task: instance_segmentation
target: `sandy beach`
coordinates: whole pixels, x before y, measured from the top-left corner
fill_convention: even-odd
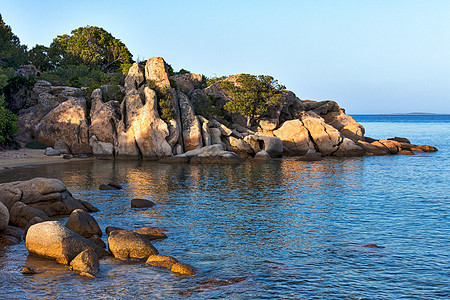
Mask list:
[[[37,149],[30,149],[25,148],[18,150],[10,150],[0,151],[0,171],[9,168],[15,167],[35,165],[56,163],[60,163],[69,162],[73,159],[63,159],[62,155],[60,156],[47,156],[44,154],[45,150]],[[76,159],[79,160],[88,160],[93,158],[87,158],[85,159]]]

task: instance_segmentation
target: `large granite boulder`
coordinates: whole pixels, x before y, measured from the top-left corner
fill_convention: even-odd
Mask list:
[[[311,140],[309,132],[303,125],[303,123],[298,119],[283,122],[282,126],[273,132],[274,135],[282,140],[283,146],[286,154],[295,155],[304,155],[309,151],[307,150],[315,149],[314,143]]]
[[[203,147],[202,127],[198,118],[195,114],[194,109],[189,99],[183,92],[179,91],[178,96],[180,109],[182,124],[182,131],[184,147],[184,151],[189,151],[195,149]]]
[[[84,210],[76,209],[70,215],[68,220],[65,225],[69,229],[73,231],[86,238],[90,238],[95,235],[102,237],[102,232],[96,220],[89,213]]]
[[[116,149],[116,156],[141,158],[146,159],[158,159],[172,155],[172,149],[166,139],[169,135],[169,131],[167,125],[159,116],[157,108],[157,100],[155,92],[146,86],[142,89],[145,102],[143,103],[141,96],[137,90],[129,90],[122,104],[121,108],[123,115],[118,127],[118,145]]]
[[[8,226],[10,215],[9,216],[9,211],[6,207],[1,201],[0,204],[0,231],[4,230]]]
[[[87,108],[85,99],[81,98],[70,98],[70,99],[62,103],[52,110],[41,120],[37,126],[38,130],[38,140],[48,146],[53,146],[57,140],[66,142],[73,154],[86,153],[91,153],[91,147],[89,146],[88,133],[89,128],[87,118]]]
[[[83,209],[88,210],[79,200],[75,199],[60,180],[44,178],[35,178],[30,180],[13,182],[0,184],[0,201],[10,210],[16,202],[21,202],[33,208],[40,209],[48,216],[69,214],[76,209]]]
[[[85,250],[90,250],[95,252],[100,258],[109,254],[106,251],[91,241],[75,233],[56,221],[49,221],[36,224],[29,228],[26,237],[26,246],[30,254],[36,255],[51,259],[55,259],[58,263],[68,264],[80,253]]]
[[[310,135],[311,140],[314,144],[317,150],[326,156],[330,156],[331,155],[338,150],[339,146],[343,139],[339,131],[331,126],[325,123],[323,119],[319,117],[316,117],[310,114],[305,114],[300,118],[303,125],[308,131]]]
[[[141,235],[137,233],[129,231],[123,230],[115,230],[109,233],[108,242],[109,248],[112,254],[117,258],[121,260],[137,259],[138,260],[147,259],[150,255],[154,255],[158,254],[157,249],[152,245],[148,239]]]

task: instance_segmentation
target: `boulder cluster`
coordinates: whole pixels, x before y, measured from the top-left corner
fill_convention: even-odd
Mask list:
[[[269,107],[266,112],[256,118],[249,124],[246,118],[236,113],[229,113],[226,117],[199,115],[211,108],[212,103],[222,107],[232,98],[221,87],[221,82],[226,81],[237,85],[238,75],[230,76],[205,88],[201,75],[188,73],[169,77],[167,65],[162,57],[152,57],[146,63],[144,67],[136,62],[130,69],[123,85],[115,88],[118,93],[113,97],[104,97],[113,87],[107,85],[85,97],[86,90],[68,87],[52,86],[48,81],[38,80],[28,98],[20,97],[18,101],[11,101],[13,107],[23,107],[18,110],[20,131],[17,137],[22,143],[35,139],[63,154],[92,154],[100,157],[157,160],[173,157],[169,162],[204,162],[239,161],[235,156],[242,158],[269,158],[285,156],[302,156],[316,152],[322,156],[353,156],[399,154],[409,154],[416,151],[429,152],[437,149],[427,146],[418,146],[397,139],[392,141],[371,139],[364,136],[364,128],[333,101],[322,101],[300,100],[292,91],[282,90],[283,99],[282,104]],[[192,153],[196,153],[196,159],[192,160]]]
[[[173,257],[161,255],[151,242],[152,240],[168,238],[159,228],[147,227],[132,231],[114,227],[108,227],[104,230],[108,236],[108,253],[105,249],[107,245],[101,238],[103,233],[95,218],[89,213],[99,211],[93,205],[81,200],[75,199],[62,182],[56,179],[36,178],[28,181],[15,182],[0,184],[0,245],[11,245],[19,243],[24,236],[26,246],[30,254],[53,260],[59,263],[69,265],[69,269],[85,276],[95,277],[99,270],[99,259],[111,255],[120,260],[145,260],[150,265],[168,269],[175,273],[185,275],[192,275],[196,272],[191,266],[179,262]],[[145,199],[133,199],[130,204],[133,208],[152,207],[154,203]],[[50,217],[57,215],[69,215],[66,224],[51,220]],[[37,271],[25,267],[24,274],[33,274]]]

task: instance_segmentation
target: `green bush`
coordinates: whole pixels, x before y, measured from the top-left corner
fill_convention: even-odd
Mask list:
[[[26,144],[25,147],[31,149],[46,149],[46,146],[42,143],[38,141],[34,140],[35,141],[32,141]]]
[[[0,145],[6,146],[7,145],[12,145],[16,143],[15,138],[15,136],[18,130],[17,121],[18,121],[18,117],[10,111],[5,108],[2,106],[0,106]]]
[[[158,111],[160,115],[161,119],[162,119],[166,122],[167,122],[174,118],[174,114],[172,101],[171,98],[171,94],[167,88],[158,88],[154,80],[149,80],[148,79],[147,84],[149,88],[155,91],[158,101]]]

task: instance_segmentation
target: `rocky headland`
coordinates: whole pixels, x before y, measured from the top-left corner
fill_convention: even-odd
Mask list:
[[[135,63],[129,70],[123,86],[103,86],[92,91],[64,86],[52,86],[48,81],[38,80],[30,90],[16,90],[9,101],[11,110],[19,115],[19,132],[16,139],[23,143],[36,140],[55,150],[52,154],[80,155],[85,154],[103,158],[157,160],[168,163],[235,163],[247,158],[256,158],[262,160],[279,157],[294,156],[317,158],[328,156],[344,157],[401,154],[412,154],[416,152],[434,152],[436,148],[424,145],[414,145],[406,138],[376,139],[365,137],[365,130],[334,101],[323,101],[301,100],[291,91],[282,89],[282,102],[269,106],[264,112],[250,119],[238,113],[230,113],[223,108],[232,96],[223,86],[224,82],[237,86],[240,75],[226,77],[207,87],[201,75],[189,73],[170,76],[164,58],[152,57],[144,65]]]

